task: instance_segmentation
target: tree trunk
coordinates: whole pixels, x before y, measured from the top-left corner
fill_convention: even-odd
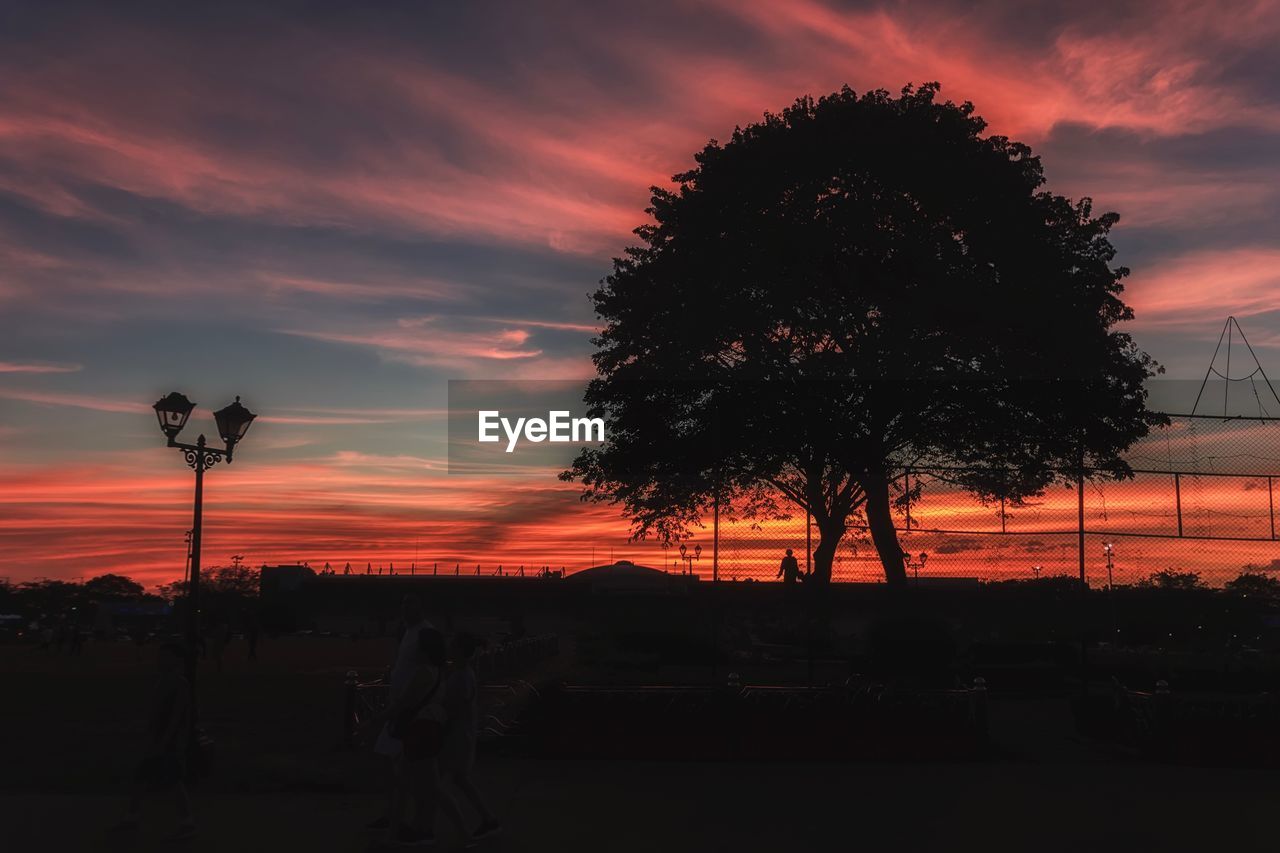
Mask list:
[[[892,515],[888,480],[886,476],[873,473],[866,477],[862,483],[866,497],[864,508],[871,537],[880,558],[888,585],[896,587],[905,587],[907,578],[902,549],[898,539]]]
[[[811,576],[806,580],[810,583],[817,583],[825,586],[830,583],[832,576],[833,563],[837,548],[844,532],[844,525],[840,524],[838,528],[832,525],[823,525],[819,524],[819,541],[813,553],[813,564]]]

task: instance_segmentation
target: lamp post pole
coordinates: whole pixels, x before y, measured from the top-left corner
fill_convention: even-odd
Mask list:
[[[214,413],[216,423],[225,447],[220,449],[207,446],[206,437],[201,433],[194,445],[177,442],[177,437],[185,425],[195,405],[179,392],[172,392],[154,405],[161,429],[167,438],[167,446],[181,450],[188,465],[195,473],[193,517],[188,558],[190,570],[186,593],[186,629],[185,668],[190,690],[190,709],[193,740],[197,715],[196,689],[197,667],[197,653],[200,636],[200,583],[204,471],[223,460],[231,464],[236,444],[242,439],[256,416],[241,404],[239,396],[233,403]]]
[[[1108,579],[1107,590],[1108,606],[1111,624],[1111,634],[1110,641],[1114,642],[1118,633],[1114,598],[1113,577],[1113,563],[1114,545],[1107,542],[1104,546]]]
[[[700,559],[702,548],[700,544],[695,545],[693,550],[690,554],[685,544],[680,544],[679,549],[680,558],[685,564],[687,574],[692,575],[692,562]]]
[[[199,609],[203,500],[203,477],[208,464],[205,459],[205,437],[202,433],[197,440],[198,449],[194,455],[195,487],[191,547],[186,634],[187,656],[186,674],[192,690],[192,706],[193,722],[195,710],[196,655],[199,639]],[[189,461],[193,454],[188,454]]]
[[[906,568],[914,570],[914,580],[918,586],[919,570],[925,566],[928,556],[927,552],[921,552],[917,560],[913,560],[910,554],[904,551],[903,555]]]
[[[191,691],[191,711],[193,726],[196,719],[196,689],[198,650],[200,637],[200,598],[203,492],[204,471],[223,460],[230,461],[230,449],[225,451],[207,447],[205,435],[201,434],[194,446],[181,444],[170,438],[170,445],[183,450],[186,462],[195,472],[194,502],[190,552],[190,574],[188,583],[185,640],[186,665],[185,672]]]

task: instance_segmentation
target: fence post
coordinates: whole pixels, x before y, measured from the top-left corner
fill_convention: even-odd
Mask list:
[[[905,515],[906,528],[909,533],[912,525],[911,513],[910,490],[910,469],[908,466],[904,471],[904,485]]]
[[[712,553],[713,575],[713,583],[718,582],[719,521],[720,511],[720,501],[719,484],[717,481],[716,492],[714,496],[713,521],[713,544]]]
[[[969,693],[970,697],[970,712],[975,731],[980,741],[985,742],[988,736],[988,696],[985,678],[979,676],[974,679],[972,688]]]
[[[1082,465],[1077,481],[1078,509],[1078,561],[1079,577],[1082,589],[1087,589],[1085,562],[1085,537],[1084,474]]]
[[[1273,541],[1276,538],[1275,531],[1275,519],[1273,489],[1273,477],[1267,476],[1268,487],[1269,507],[1270,531],[1270,536]]]
[[[1183,537],[1183,523],[1180,490],[1180,473],[1174,472],[1175,498],[1175,502],[1177,522],[1177,536]]]

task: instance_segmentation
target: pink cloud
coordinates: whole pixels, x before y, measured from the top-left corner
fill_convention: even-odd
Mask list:
[[[1228,124],[1280,129],[1280,120],[1274,112],[1223,85],[1204,82],[1205,61],[1200,56],[1207,31],[1221,39],[1256,45],[1280,32],[1280,19],[1265,3],[1250,7],[1248,28],[1213,7],[1187,2],[1154,10],[1135,27],[1099,35],[1068,26],[1059,33],[1049,53],[1007,42],[994,45],[978,19],[901,13],[880,9],[866,11],[838,10],[817,0],[805,0],[781,5],[761,2],[733,3],[721,0],[721,8],[793,48],[791,65],[782,69],[794,76],[808,75],[817,93],[846,81],[856,86],[896,88],[897,82],[941,80],[949,97],[974,101],[996,132],[1038,140],[1060,121],[1073,121],[1096,127],[1115,127],[1165,134],[1180,134]]]
[[[282,333],[326,341],[374,348],[388,358],[420,366],[474,367],[476,361],[510,361],[536,358],[542,354],[542,350],[526,348],[530,333],[522,329],[460,331],[451,327],[448,318],[430,317],[403,318],[392,325],[360,331],[281,329]]]
[[[9,116],[0,120],[0,139],[32,170],[57,170],[71,164],[79,173],[141,196],[167,198],[204,213],[256,216],[292,223],[341,226],[355,229],[400,228],[446,236],[481,234],[504,241],[540,244],[571,252],[597,252],[638,223],[637,203],[622,204],[601,199],[583,182],[566,182],[549,173],[531,180],[505,167],[480,173],[458,166],[426,148],[380,152],[366,161],[356,151],[351,165],[318,173],[303,164],[247,150],[224,149],[196,136],[153,132],[145,123],[127,120],[102,104],[77,102],[74,93],[51,99],[34,89],[10,95]],[[34,185],[10,187],[57,214],[86,213],[63,201],[50,208],[51,197]],[[185,93],[166,91],[162,85],[154,94],[182,111],[198,109]],[[422,84],[435,88],[446,86],[449,80],[424,68],[419,72]]]
[[[1140,24],[1099,34],[1067,25],[1046,49],[993,41],[976,17],[916,15],[903,8],[847,10],[812,0],[783,4],[719,0],[720,11],[768,38],[771,48],[746,56],[726,46],[695,52],[639,32],[614,34],[615,57],[646,86],[629,98],[574,71],[541,67],[511,91],[396,52],[343,50],[338,66],[316,74],[332,109],[361,108],[374,96],[377,106],[411,114],[413,126],[436,127],[474,153],[459,158],[423,134],[410,143],[375,135],[343,139],[350,149],[341,163],[314,164],[286,154],[301,141],[263,123],[263,145],[239,147],[196,132],[205,113],[217,109],[246,122],[264,122],[263,105],[234,92],[196,91],[182,74],[148,80],[145,104],[100,85],[68,86],[66,77],[35,68],[6,91],[0,137],[33,176],[68,170],[139,195],[173,200],[199,211],[360,230],[397,229],[448,237],[474,237],[597,255],[616,251],[642,219],[647,186],[690,164],[690,154],[705,141],[805,93],[822,94],[847,83],[863,89],[940,79],[948,97],[973,100],[998,132],[1039,140],[1061,121],[1178,135],[1224,124],[1280,129],[1276,113],[1210,77],[1203,42],[1257,44],[1280,33],[1278,18],[1264,3],[1235,10],[1233,15],[1187,2],[1152,11]],[[85,201],[56,194],[35,179],[10,189],[60,215],[86,215]],[[280,274],[274,286],[354,296],[378,286]],[[303,53],[328,49],[321,35],[296,35],[289,47]],[[598,37],[569,21],[564,33],[586,42]]]
[[[468,317],[467,319],[499,324],[511,325],[523,327],[544,328],[562,331],[580,332],[595,335],[601,331],[600,325],[595,325],[530,318],[516,319],[497,317]]]
[[[1135,272],[1126,285],[1127,300],[1134,308],[1139,326],[1196,326],[1215,336],[1227,314],[1245,316],[1280,310],[1280,248],[1255,246],[1229,249],[1205,249],[1179,254]]]

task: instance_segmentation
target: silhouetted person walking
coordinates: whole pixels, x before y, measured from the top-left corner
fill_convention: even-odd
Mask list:
[[[155,688],[147,730],[146,752],[135,773],[125,818],[112,828],[118,831],[134,831],[140,827],[139,814],[142,796],[148,791],[169,790],[174,792],[180,820],[179,829],[168,838],[173,841],[195,836],[197,830],[188,794],[184,784],[186,750],[190,741],[191,720],[189,703],[190,687],[183,674],[185,653],[181,643],[167,642],[161,645],[158,653],[159,679]]]
[[[424,618],[421,601],[418,596],[410,594],[405,596],[402,602],[403,630],[388,678],[388,705],[393,706],[400,702],[416,674],[419,661],[419,631],[434,629]],[[387,722],[380,729],[373,751],[388,758],[388,813],[365,825],[369,830],[381,830],[391,828],[390,810],[396,787],[395,765],[404,750],[401,738],[392,732]]]
[[[450,781],[477,812],[481,822],[470,835],[477,839],[499,834],[503,827],[489,809],[475,784],[473,776],[479,720],[478,703],[478,681],[472,660],[480,641],[471,634],[461,632],[453,639],[453,668],[447,677],[444,700],[447,722],[439,762],[440,776],[445,780]]]
[[[787,548],[776,577],[782,578],[785,584],[794,584],[800,579],[800,571],[797,559],[793,555],[792,549]]]
[[[391,840],[403,846],[431,847],[435,841],[434,829],[436,809],[442,809],[456,826],[466,846],[470,846],[471,836],[455,800],[440,787],[439,761],[448,719],[444,704],[446,647],[443,635],[433,628],[423,627],[415,633],[418,641],[417,653],[407,687],[385,710],[388,730],[402,742],[402,750],[395,760],[395,777],[390,812]],[[406,819],[410,803],[413,809],[412,821]]]

